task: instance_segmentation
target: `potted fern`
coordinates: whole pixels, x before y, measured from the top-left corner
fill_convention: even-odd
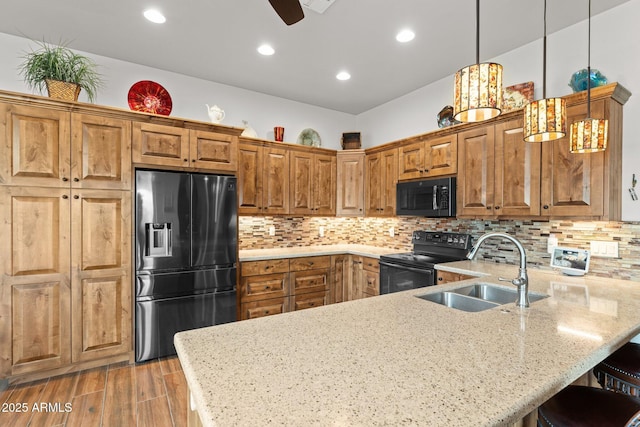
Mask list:
[[[94,102],[98,90],[104,85],[101,76],[97,71],[97,66],[94,61],[87,57],[74,52],[64,44],[58,45],[52,45],[44,42],[37,42],[40,48],[25,54],[23,63],[19,66],[19,70],[29,88],[43,94],[45,86],[50,97],[60,99],[77,101],[80,90],[84,89],[90,102]]]

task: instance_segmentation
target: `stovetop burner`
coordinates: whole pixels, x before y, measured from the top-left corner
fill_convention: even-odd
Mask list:
[[[416,231],[413,235],[412,241],[413,245],[413,252],[386,255],[380,257],[381,261],[393,262],[410,266],[418,266],[424,268],[433,268],[435,264],[454,261],[464,260],[468,251],[471,247],[471,236],[463,233]]]

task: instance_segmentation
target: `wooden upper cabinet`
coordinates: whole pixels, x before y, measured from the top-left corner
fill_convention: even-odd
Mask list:
[[[254,214],[289,214],[289,151],[283,148],[274,147],[256,142],[247,142],[243,141],[239,144],[238,157],[239,163],[238,182],[239,213],[247,215]]]
[[[187,167],[225,172],[233,172],[237,171],[238,153],[238,137],[221,133],[199,130],[191,130],[179,127],[147,123],[133,122],[133,162],[137,163],[176,167]]]
[[[3,117],[2,142],[2,149],[7,155],[0,156],[0,170],[3,184],[31,186],[118,189],[130,190],[131,184],[131,124],[129,120],[104,117],[90,114],[70,113],[44,107],[13,105],[0,103],[0,110]]]
[[[290,196],[290,213],[312,215],[334,215],[336,203],[336,157],[332,155],[326,155],[292,150],[290,154],[290,175],[291,179]]]
[[[495,142],[494,125],[488,125],[462,132],[458,136],[458,170],[457,193],[457,216],[493,216],[495,163],[494,150]]]
[[[314,214],[319,215],[331,216],[336,214],[336,199],[337,177],[337,162],[336,155],[330,154],[324,155],[316,154],[314,161],[314,172],[313,176],[314,190]]]
[[[421,141],[412,144],[403,146],[399,148],[399,180],[405,180],[423,177],[422,176],[425,162],[424,159],[425,156],[424,143]]]
[[[610,150],[616,150],[615,146],[611,146],[617,143],[610,137],[610,146],[605,152],[574,154],[570,153],[569,140],[569,135],[559,140],[544,143],[542,150],[543,155],[542,166],[542,186],[541,190],[542,206],[541,214],[556,217],[561,216],[584,217],[603,217],[619,218],[619,213],[612,212],[615,208],[609,209],[609,196],[619,199],[620,187],[614,188],[612,192],[608,192],[610,179],[620,171],[607,169],[605,174],[605,159],[609,159],[611,155]],[[585,118],[587,112],[586,103],[567,107],[567,124]],[[599,100],[591,103],[591,116],[595,118],[605,118],[605,100]],[[615,122],[611,120],[609,126],[616,126]],[[608,208],[605,214],[605,204]]]
[[[127,120],[109,118],[86,114],[72,113],[71,118],[71,142],[72,150],[71,155],[73,167],[71,173],[71,185],[75,188],[91,188],[131,190],[131,122]]]
[[[365,155],[364,150],[346,150],[337,153],[337,216],[364,216],[364,171]]]
[[[163,125],[138,122],[134,122],[132,138],[133,140],[133,153],[132,158],[134,163],[152,164],[157,165],[179,167],[189,167],[189,130],[187,129]]]
[[[252,214],[261,213],[262,207],[262,180],[263,176],[260,172],[263,165],[263,148],[257,145],[240,143],[238,153],[239,168],[238,169],[238,193],[239,213],[244,214]]]
[[[263,159],[264,162],[262,171],[263,175],[262,186],[262,196],[263,204],[262,213],[269,214],[285,214],[289,213],[289,190],[290,186],[289,169],[289,151],[281,148],[265,147]]]
[[[436,176],[454,174],[457,172],[457,134],[454,133],[449,135],[434,137],[423,140],[421,136],[419,142],[399,147],[399,163],[398,180],[404,180],[432,177]]]
[[[300,214],[313,214],[313,154],[299,151],[292,151],[290,155],[290,175],[291,179],[290,196],[290,203],[291,213]]]
[[[190,130],[190,155],[192,167],[222,171],[235,172],[237,168],[238,138],[235,136],[199,130]]]
[[[70,125],[70,113],[56,109],[34,106],[14,105],[0,102],[0,151],[0,183],[11,185],[40,186],[55,187],[68,187],[71,174]]]
[[[495,175],[493,208],[496,216],[536,216],[540,214],[540,177],[541,143],[528,143],[523,141],[523,119],[519,118],[497,124],[495,128]]]
[[[366,216],[391,216],[395,215],[396,201],[396,188],[398,173],[398,149],[395,148],[366,155],[366,168],[365,172],[366,188],[365,196]]]
[[[425,141],[425,161],[424,176],[429,177],[453,174],[457,173],[457,134],[443,136],[429,139]]]
[[[458,190],[458,216],[467,216],[488,218],[499,217],[538,216],[540,209],[540,156],[541,144],[527,143],[523,141],[523,126],[522,118],[515,119],[459,133]]]

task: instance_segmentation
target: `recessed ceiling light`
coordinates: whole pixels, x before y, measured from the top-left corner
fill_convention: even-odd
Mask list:
[[[154,23],[156,23],[160,24],[166,22],[166,19],[164,15],[159,11],[155,9],[149,9],[143,12],[145,18]]]
[[[414,39],[415,35],[416,34],[412,31],[408,29],[404,29],[399,32],[396,36],[396,40],[399,42],[405,43],[410,41]]]
[[[267,56],[273,55],[275,52],[275,51],[272,46],[271,46],[267,44],[263,44],[257,48],[257,51],[261,54]]]
[[[336,76],[337,79],[340,80],[348,80],[352,77],[351,76],[348,72],[344,71],[340,71]]]

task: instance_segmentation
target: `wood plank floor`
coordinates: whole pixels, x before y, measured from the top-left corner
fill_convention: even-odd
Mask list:
[[[177,357],[170,357],[135,365],[122,363],[19,385],[12,385],[6,390],[0,393],[0,426],[69,427],[110,427],[114,426],[161,427],[182,427],[187,425],[187,384]]]

